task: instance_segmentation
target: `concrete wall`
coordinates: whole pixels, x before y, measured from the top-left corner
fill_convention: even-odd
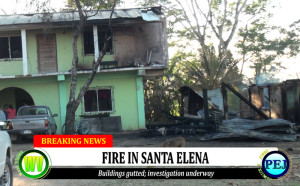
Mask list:
[[[73,57],[72,44],[73,33],[73,29],[69,28],[64,28],[62,29],[54,29],[46,31],[46,33],[55,33],[56,35],[57,54],[58,68],[58,72],[65,72],[70,71]],[[31,30],[27,32],[27,36],[28,58],[28,66],[29,74],[38,74],[38,66],[37,49],[36,34],[45,34],[45,30]],[[92,63],[95,57],[91,55],[84,55],[83,46],[83,40],[80,36],[78,40],[77,46],[79,61],[79,65],[88,68],[92,68]],[[111,56],[107,55],[103,60],[111,60]]]
[[[0,61],[0,76],[4,76],[17,75],[22,75],[23,73],[23,68],[22,61],[17,60],[15,61]]]
[[[132,65],[136,65],[138,64],[146,66],[147,64],[146,55],[147,57],[147,50],[152,51],[151,60],[153,62],[158,62],[164,64],[163,58],[162,35],[162,23],[150,23],[146,24],[141,24],[132,26],[122,27],[118,27],[114,29],[115,33],[114,34],[115,38],[116,56],[119,60],[121,66]]]
[[[142,81],[137,81],[142,78],[137,76],[137,71],[133,71],[129,72],[103,73],[96,76],[90,87],[110,86],[113,87],[114,111],[110,116],[121,116],[122,128],[124,130],[135,130],[141,128],[145,128],[144,106]],[[47,105],[51,109],[52,113],[56,113],[60,116],[56,120],[58,127],[58,133],[61,133],[61,127],[64,122],[66,103],[68,102],[70,87],[70,76],[66,76],[65,78],[58,81],[58,76],[50,76],[48,77],[41,77],[22,79],[12,79],[0,80],[0,103],[3,107],[4,103],[13,104],[14,95],[12,92],[6,91],[6,93],[1,93],[2,90],[12,87],[20,88],[30,94],[36,105]],[[78,84],[77,93],[87,79],[87,75],[78,75]],[[83,100],[82,102],[77,110],[76,115],[84,114]]]
[[[58,124],[58,132],[61,132],[61,126],[64,122],[65,116],[65,108],[69,97],[70,75],[55,75],[39,77],[23,77],[23,60],[17,61],[0,61],[0,76],[12,76],[17,75],[16,78],[0,78],[0,91],[7,88],[13,87],[22,89],[32,96],[35,105],[47,105],[53,113],[58,113],[59,117],[56,120]],[[113,53],[105,56],[103,62],[108,61],[119,60],[119,66],[136,65],[147,65],[146,57],[148,49],[152,51],[152,62],[157,62],[164,63],[162,41],[162,23],[149,23],[147,24],[142,24],[126,26],[117,26],[113,28]],[[91,87],[102,86],[112,86],[114,89],[114,104],[115,111],[110,115],[115,116],[121,116],[122,130],[133,130],[145,128],[145,124],[144,101],[142,77],[137,75],[139,69],[132,71],[120,72],[100,73],[96,75]],[[56,37],[58,70],[60,72],[67,72],[71,69],[72,57],[72,46],[73,28],[46,28],[44,29],[26,30],[27,46],[28,74],[31,75],[39,74],[38,67],[37,42],[36,36],[40,34],[51,34],[55,33]],[[83,38],[80,37],[77,44],[78,49],[79,67],[91,68],[94,60],[94,55],[84,55],[83,42]],[[0,94],[0,104],[14,104],[13,93],[8,91]],[[87,75],[78,75],[78,92],[87,78]],[[83,104],[81,104],[77,111],[77,115],[83,114]]]
[[[18,60],[6,61],[0,59],[0,76],[17,75],[22,75],[23,73],[23,71],[22,60]],[[2,31],[4,32],[0,32],[0,36],[4,36],[4,37],[12,34],[15,35],[21,35],[21,31]]]
[[[25,82],[24,79],[10,79],[0,80],[0,91],[7,88],[13,87],[22,89],[31,95],[36,105],[45,105],[49,106],[49,107],[53,113],[59,113],[59,107],[56,106],[59,105],[59,100],[57,99],[58,95],[58,86],[56,82],[56,78],[54,77],[44,77],[42,78],[27,78]],[[1,106],[5,103],[10,104],[14,104],[14,94],[1,94],[0,101]],[[60,122],[59,118],[55,118],[57,122]]]
[[[147,50],[152,51],[151,60],[153,62],[158,62],[164,64],[162,40],[162,23],[149,23],[147,24],[141,24],[126,26],[118,26],[113,28],[113,54],[109,54],[104,57],[103,61],[113,61],[118,58],[119,62],[119,66],[133,66],[142,65],[146,66],[147,62],[146,58],[147,54]],[[56,37],[57,52],[58,70],[60,72],[65,72],[71,70],[72,56],[73,56],[72,49],[73,28],[58,28],[54,29],[48,28],[49,29],[30,30],[26,30],[28,63],[28,74],[38,74],[38,67],[37,44],[36,35],[41,34],[51,34],[55,33]],[[4,76],[17,75],[23,75],[23,64],[21,59],[16,61],[0,61],[0,75]],[[85,55],[83,47],[83,38],[80,37],[77,44],[79,61],[79,67],[90,69],[94,60],[94,55]],[[20,35],[20,31],[14,31],[15,33]],[[0,35],[8,33],[0,32]]]
[[[138,121],[137,97],[136,88],[136,72],[128,73],[117,73],[99,74],[94,80],[90,87],[112,86],[114,90],[113,89],[114,96],[113,94],[115,112],[112,113],[111,116],[121,116],[122,126],[123,130],[134,130],[139,128]],[[88,76],[80,76],[78,83],[78,87],[82,87],[87,77]],[[84,105],[80,104],[79,108],[76,113],[78,115],[84,114]],[[70,80],[68,76],[66,80],[67,84],[67,94],[70,90],[69,86]],[[79,90],[77,88],[77,93]]]

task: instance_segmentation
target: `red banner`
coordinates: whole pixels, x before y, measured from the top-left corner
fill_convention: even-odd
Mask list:
[[[34,135],[34,140],[33,147],[62,147],[75,147],[73,148],[80,147],[113,147],[113,139],[112,135]]]

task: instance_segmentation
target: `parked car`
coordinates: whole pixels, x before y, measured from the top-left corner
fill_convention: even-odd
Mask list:
[[[52,114],[48,106],[23,106],[18,109],[17,115],[15,119],[11,119],[12,122],[14,126],[13,130],[9,131],[10,134],[22,135],[33,134],[55,134],[56,132],[57,126],[54,117],[57,117],[57,114]]]
[[[7,121],[0,121],[0,185],[11,186],[13,185],[13,180],[12,161],[12,149],[10,137],[6,131],[8,130],[12,130],[12,123]]]

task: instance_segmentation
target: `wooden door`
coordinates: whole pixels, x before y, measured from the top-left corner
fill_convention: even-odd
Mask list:
[[[53,72],[57,72],[57,58],[56,39],[56,35],[54,34],[48,34],[46,35],[37,35],[37,43],[38,61],[38,65],[39,73],[46,73]]]

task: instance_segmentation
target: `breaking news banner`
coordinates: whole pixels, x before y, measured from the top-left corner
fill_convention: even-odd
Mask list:
[[[281,179],[288,175],[292,167],[292,162],[290,156],[285,152],[277,148],[216,148],[160,148],[153,147],[129,148],[113,148],[113,139],[111,135],[35,135],[34,138],[34,149],[20,153],[16,160],[19,167],[19,173],[31,178],[38,179]]]

